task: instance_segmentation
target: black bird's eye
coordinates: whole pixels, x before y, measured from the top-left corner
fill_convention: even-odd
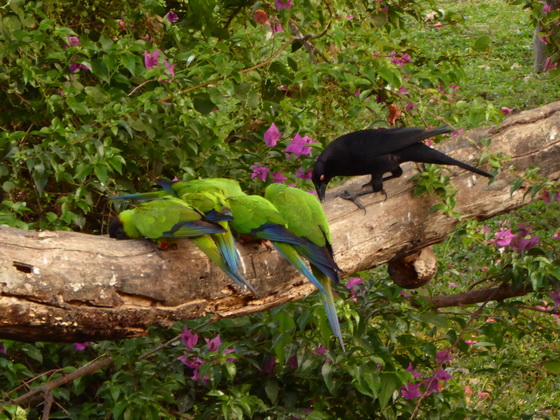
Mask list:
[[[325,177],[323,173],[320,177],[320,180],[323,181],[324,181]]]

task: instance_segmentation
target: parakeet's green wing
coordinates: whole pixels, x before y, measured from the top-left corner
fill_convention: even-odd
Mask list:
[[[179,196],[189,192],[202,192],[217,193],[222,195],[227,198],[232,196],[243,195],[243,192],[237,181],[231,179],[221,178],[208,178],[204,179],[198,179],[187,181],[172,183],[171,187],[175,193]]]
[[[223,228],[216,224],[203,219],[203,215],[183,201],[179,199],[171,197],[167,197],[141,203],[134,211],[133,222],[140,233],[145,237],[155,239],[170,235],[164,235],[180,223],[184,225],[188,231],[181,236],[197,236],[202,234],[223,232]]]

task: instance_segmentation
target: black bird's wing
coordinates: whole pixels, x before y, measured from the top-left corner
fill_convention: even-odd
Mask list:
[[[492,175],[487,172],[452,158],[422,143],[418,143],[402,149],[395,153],[398,157],[400,163],[411,161],[421,163],[426,163],[446,165],[453,165],[486,177],[492,177]]]
[[[426,130],[420,128],[410,127],[387,129],[374,129],[362,130],[346,134],[334,140],[325,150],[331,147],[337,149],[344,147],[360,154],[366,153],[373,156],[378,156],[395,152],[434,136],[453,131],[449,126],[442,127]]]

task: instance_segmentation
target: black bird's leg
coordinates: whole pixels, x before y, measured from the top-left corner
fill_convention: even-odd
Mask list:
[[[361,188],[371,185],[372,189],[353,194],[349,194],[346,190],[344,193],[338,195],[338,197],[351,201],[359,208],[365,210],[365,209],[357,200],[357,198],[362,196],[374,193],[381,192],[385,196],[385,200],[387,200],[388,196],[386,192],[383,188],[383,182],[392,179],[400,177],[403,173],[403,170],[398,165],[397,168],[393,170],[389,176],[382,178],[382,174],[372,174],[372,177],[369,183],[364,184]]]
[[[376,192],[378,191],[370,190],[364,191],[354,194],[349,194],[347,190],[336,196],[347,200],[351,201],[360,209],[366,211],[365,207],[358,201],[358,197]],[[380,190],[383,192],[384,194],[384,190]]]

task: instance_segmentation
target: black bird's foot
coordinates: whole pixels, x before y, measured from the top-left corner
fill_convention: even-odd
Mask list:
[[[345,192],[340,194],[337,196],[346,200],[352,201],[357,207],[365,212],[367,212],[366,211],[365,207],[356,199],[361,195],[359,194],[349,194],[348,191],[343,191]]]

